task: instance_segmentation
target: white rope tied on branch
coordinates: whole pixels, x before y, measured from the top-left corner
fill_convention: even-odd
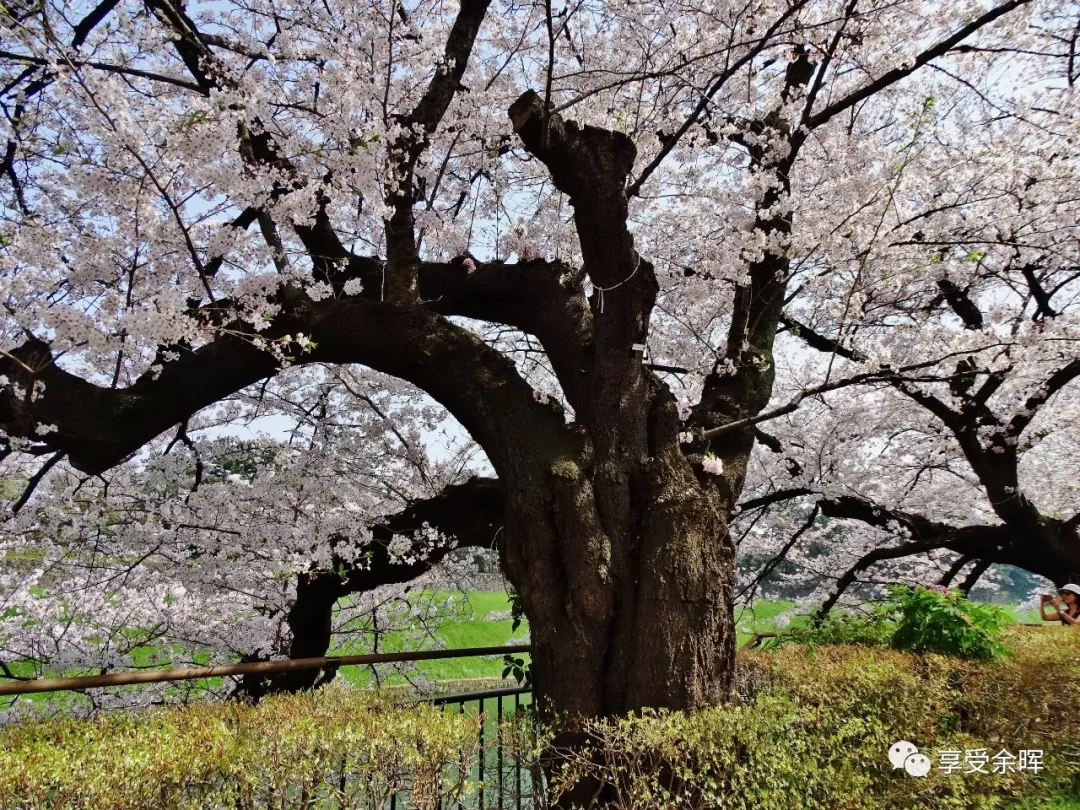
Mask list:
[[[643,262],[642,258],[639,253],[637,264],[629,276],[621,281],[609,287],[601,287],[593,282],[593,288],[599,293],[598,300],[598,310],[601,315],[604,311],[604,293],[615,289],[629,282],[636,274]]]

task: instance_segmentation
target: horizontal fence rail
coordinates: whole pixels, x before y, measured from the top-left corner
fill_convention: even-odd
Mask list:
[[[760,632],[752,635],[742,647],[744,649],[754,649],[759,647],[764,640],[771,638],[775,638],[783,634],[775,632]]]
[[[161,670],[148,670],[56,678],[16,679],[0,683],[0,696],[61,691],[77,691],[92,688],[256,674],[266,675],[294,671],[335,668],[342,666],[445,659],[463,657],[531,652],[531,645],[506,645],[506,646],[429,651],[312,658]],[[743,647],[750,649],[758,647],[763,640],[781,635],[775,632],[761,632],[753,634]]]
[[[531,645],[508,645],[492,647],[312,658],[161,670],[133,671],[98,675],[18,680],[0,683],[0,696],[75,690],[115,686],[243,675],[264,675],[295,671],[336,668],[341,666],[364,665],[531,652]]]

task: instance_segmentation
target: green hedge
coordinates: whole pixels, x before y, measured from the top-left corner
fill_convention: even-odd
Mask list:
[[[448,807],[476,791],[467,778],[475,762],[480,718],[449,713],[428,705],[397,705],[366,692],[331,687],[315,694],[270,698],[255,707],[240,703],[200,705],[135,712],[115,712],[89,720],[59,719],[4,728],[0,735],[0,809],[135,810],[186,808],[364,808],[387,807],[390,794],[407,791],[410,806],[424,808]]]
[[[737,687],[742,696],[741,704],[686,713],[653,713],[588,726],[594,742],[590,751],[569,754],[556,787],[566,787],[586,778],[616,786],[614,809],[721,808],[728,810],[942,810],[1007,808],[1025,797],[1080,795],[1080,633],[1067,631],[1046,633],[1017,631],[1010,639],[1015,655],[998,662],[976,662],[934,655],[910,655],[887,650],[847,646],[808,648],[792,646],[773,651],[741,653]],[[991,757],[1002,750],[1043,749],[1045,770],[982,775],[939,771],[938,751],[981,749]],[[886,752],[898,740],[909,740],[930,757],[935,769],[924,779],[891,769]]]
[[[740,653],[735,704],[687,713],[652,713],[591,726],[596,751],[568,758],[563,780],[589,776],[618,786],[616,809],[702,808],[733,810],[946,810],[1028,807],[1036,797],[1080,796],[1080,632],[1017,632],[1009,641],[1016,655],[993,663],[857,647],[786,648]],[[150,808],[385,808],[392,793],[403,792],[398,807],[476,806],[476,786],[467,779],[475,764],[479,718],[424,705],[410,705],[343,688],[327,688],[314,695],[272,698],[257,706],[222,704],[108,714],[89,721],[60,719],[0,729],[0,809],[143,810]],[[887,749],[900,738],[913,742],[937,764],[940,749],[1043,749],[1046,769],[1040,774],[946,774],[935,769],[923,780],[890,769]],[[549,737],[520,722],[504,729],[505,760],[519,753],[529,766]],[[495,803],[489,771],[485,808]]]

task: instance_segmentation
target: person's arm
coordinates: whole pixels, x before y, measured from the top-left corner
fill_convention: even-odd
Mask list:
[[[1046,611],[1048,605],[1053,601],[1051,597],[1044,595],[1040,597],[1040,615],[1043,621],[1056,621],[1060,620],[1060,615],[1056,610],[1049,616]]]
[[[1064,622],[1069,626],[1074,626],[1080,624],[1080,618],[1076,618],[1072,616],[1063,602],[1055,602],[1055,606],[1059,619]]]

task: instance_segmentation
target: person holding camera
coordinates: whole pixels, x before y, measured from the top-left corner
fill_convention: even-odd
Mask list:
[[[1056,596],[1044,594],[1040,596],[1040,614],[1043,621],[1055,621],[1060,620],[1064,625],[1073,626],[1080,624],[1080,586],[1073,584],[1067,584],[1061,588]],[[1052,606],[1054,610],[1047,614],[1048,605]]]

